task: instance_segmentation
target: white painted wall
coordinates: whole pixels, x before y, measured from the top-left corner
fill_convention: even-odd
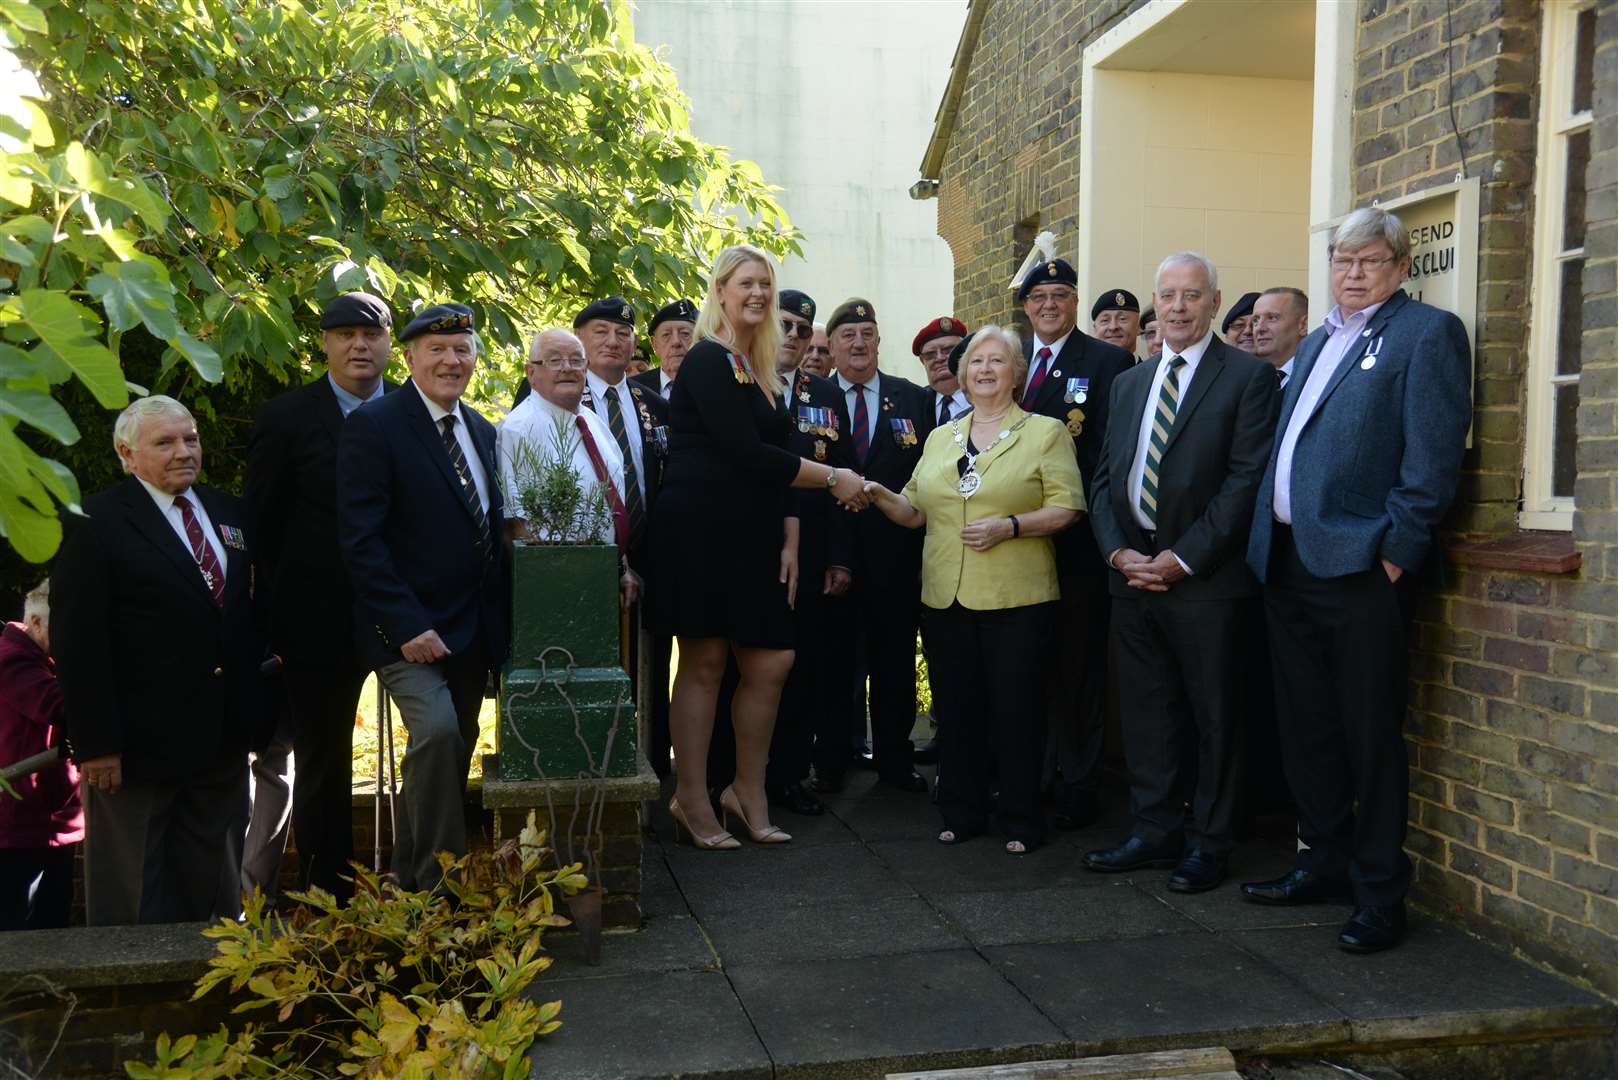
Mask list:
[[[948,246],[936,235],[936,201],[912,201],[908,194],[943,91],[966,12],[966,0],[638,0],[635,17],[636,40],[657,49],[674,68],[691,103],[693,132],[706,141],[730,147],[732,156],[757,162],[795,226],[803,232],[803,255],[785,260],[781,287],[801,289],[816,299],[821,323],[841,300],[859,294],[875,304],[883,334],[881,367],[924,383],[908,345],[917,328],[939,315],[951,313],[953,266]]]

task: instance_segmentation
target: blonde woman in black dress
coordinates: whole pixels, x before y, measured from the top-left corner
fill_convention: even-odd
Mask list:
[[[852,510],[865,506],[863,483],[856,473],[799,458],[785,449],[791,420],[776,362],[780,341],[774,268],[763,251],[743,245],[725,249],[716,258],[691,347],[670,394],[670,451],[652,518],[654,590],[649,601],[654,626],[677,637],[679,661],[670,708],[671,739],[677,762],[677,788],[669,809],[679,829],[703,850],[735,849],[740,844],[714,816],[706,790],[706,763],[716,703],[728,656],[735,654],[741,678],[731,705],[736,745],[735,782],[721,794],[722,809],[757,843],[783,843],[791,837],[769,823],[764,772],[781,690],[794,662],[792,608],[797,588],[797,519],[788,516],[788,488],[827,489]]]

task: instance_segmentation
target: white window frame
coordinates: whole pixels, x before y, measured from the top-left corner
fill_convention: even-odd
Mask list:
[[[1592,126],[1593,111],[1572,112],[1572,99],[1578,14],[1593,5],[1589,2],[1544,4],[1541,51],[1540,114],[1536,176],[1529,342],[1526,370],[1528,383],[1522,508],[1518,524],[1525,529],[1571,531],[1575,499],[1552,495],[1555,424],[1555,387],[1577,381],[1579,377],[1555,374],[1560,323],[1562,263],[1584,256],[1584,248],[1562,249],[1566,207],[1568,137]]]

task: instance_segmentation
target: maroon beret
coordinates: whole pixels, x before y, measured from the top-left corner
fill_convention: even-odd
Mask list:
[[[912,354],[918,356],[926,343],[934,338],[944,336],[964,336],[970,333],[965,323],[950,316],[941,316],[924,325],[912,340]]]

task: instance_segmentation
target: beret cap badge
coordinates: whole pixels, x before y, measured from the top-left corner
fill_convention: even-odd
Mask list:
[[[1057,274],[1058,270],[1056,263],[1053,261],[1047,264],[1047,273],[1053,276]]]
[[[799,305],[799,313],[807,317],[813,310],[813,303],[807,300],[803,300]]]
[[[864,316],[868,313],[865,305],[861,304],[854,307],[855,315]]]
[[[621,317],[625,319],[633,319],[633,310],[627,303],[622,306],[621,313]]]
[[[1126,303],[1125,298],[1122,292],[1114,292],[1114,300],[1115,304],[1121,307]]]

